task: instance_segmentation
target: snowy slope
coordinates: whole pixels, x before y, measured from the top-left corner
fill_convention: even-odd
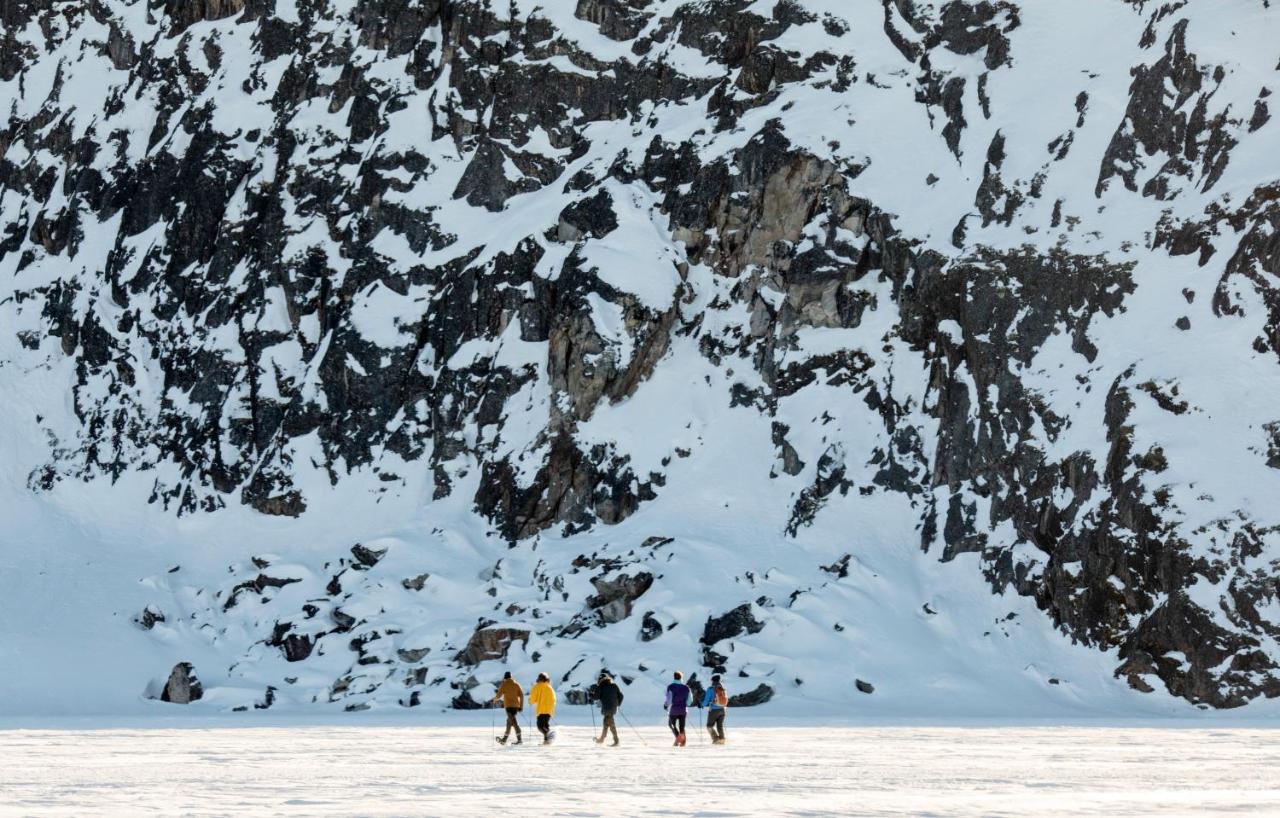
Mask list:
[[[27,670],[0,679],[3,712],[152,712],[175,663],[190,662],[204,689],[197,710],[473,707],[503,670],[549,669],[565,693],[609,668],[640,696],[655,696],[672,668],[721,673],[771,711],[970,715],[1192,712],[1192,705],[1262,710],[1280,691],[1280,531],[1271,499],[1280,487],[1280,324],[1276,130],[1267,106],[1280,64],[1280,17],[1264,3],[713,1],[251,0],[117,1],[68,8],[44,1],[8,4],[0,68],[0,395],[4,395],[0,659]]]

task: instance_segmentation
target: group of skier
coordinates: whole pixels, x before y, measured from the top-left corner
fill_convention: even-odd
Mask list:
[[[699,702],[695,700],[694,692],[685,682],[681,671],[675,671],[671,682],[666,689],[663,707],[668,716],[668,725],[674,737],[674,747],[686,746],[686,723],[690,707],[706,708],[705,725],[713,744],[725,743],[724,726],[728,697],[719,675],[713,675]],[[618,746],[620,741],[615,719],[620,712],[625,695],[607,672],[603,672],[588,694],[589,703],[598,704],[602,715],[601,734],[593,739],[599,745],[612,735],[611,746]],[[503,706],[507,715],[505,733],[494,739],[500,744],[506,745],[514,731],[516,744],[523,744],[519,716],[525,706],[525,693],[510,672],[506,672],[491,702]],[[528,702],[534,710],[537,729],[543,738],[543,744],[550,744],[555,736],[550,724],[556,708],[556,694],[546,673],[539,673],[528,695]]]

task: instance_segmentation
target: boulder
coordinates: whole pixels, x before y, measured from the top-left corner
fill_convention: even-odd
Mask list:
[[[706,623],[701,641],[705,645],[712,645],[724,639],[732,638],[744,634],[754,634],[763,630],[764,624],[756,619],[752,612],[752,607],[750,603],[745,603],[718,617],[709,617]]]
[[[503,659],[507,656],[511,643],[515,641],[523,641],[527,644],[530,635],[529,631],[515,628],[493,627],[479,628],[470,639],[466,647],[456,655],[455,661],[467,666],[479,664],[484,661]]]
[[[874,686],[870,683],[860,679],[855,679],[855,685],[857,690],[862,693],[870,695],[874,692]]]
[[[430,577],[430,574],[425,572],[415,577],[403,579],[401,583],[406,590],[421,591]]]
[[[165,622],[166,618],[162,612],[152,605],[148,605],[143,610],[139,616],[134,619],[136,623],[145,630],[151,630],[156,624]]]
[[[402,648],[397,650],[397,654],[400,659],[405,662],[414,663],[421,661],[431,650],[428,646],[423,648],[411,649]]]
[[[641,621],[640,639],[645,642],[652,641],[661,635],[664,631],[663,625],[653,615],[653,611],[645,613]]]
[[[775,691],[770,685],[762,683],[754,689],[745,693],[730,696],[729,701],[729,707],[748,707],[762,704],[771,700]]]
[[[386,553],[386,549],[372,549],[358,543],[351,548],[351,552],[357,563],[364,567],[373,567],[379,562]]]
[[[161,695],[161,701],[179,704],[188,704],[203,697],[203,688],[195,674],[193,665],[188,662],[180,662],[174,666],[166,683]]]
[[[590,580],[598,592],[587,599],[588,606],[596,611],[601,621],[605,624],[617,623],[631,615],[633,603],[651,587],[654,579],[653,575],[647,572],[640,572],[633,576],[624,573],[612,579],[597,577]]]
[[[471,695],[470,690],[464,690],[451,700],[451,708],[459,710],[467,710],[484,709],[486,705],[475,700]]]

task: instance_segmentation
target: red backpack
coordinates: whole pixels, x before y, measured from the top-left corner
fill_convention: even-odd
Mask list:
[[[714,687],[714,693],[713,700],[716,705],[722,706],[727,706],[728,702],[728,698],[725,689],[721,686],[718,685]]]

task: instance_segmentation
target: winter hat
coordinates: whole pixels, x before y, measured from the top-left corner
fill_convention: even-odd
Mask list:
[[[503,676],[504,680],[508,680],[512,678],[512,675],[510,671],[506,671]]]

